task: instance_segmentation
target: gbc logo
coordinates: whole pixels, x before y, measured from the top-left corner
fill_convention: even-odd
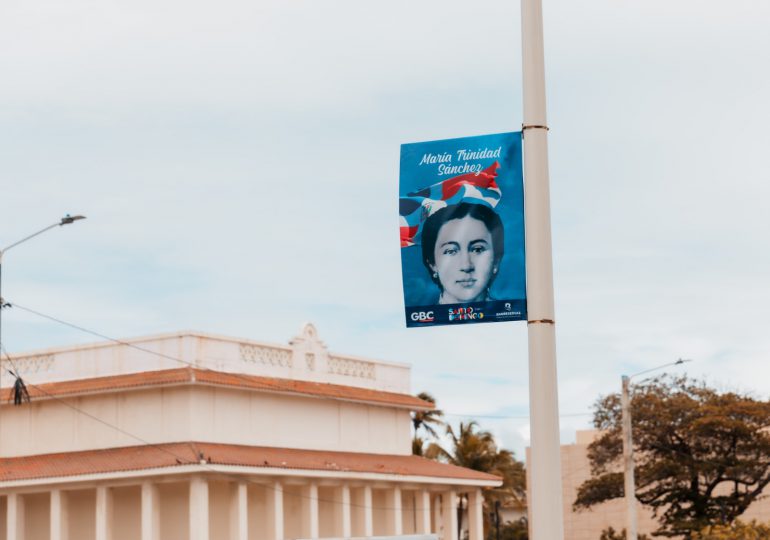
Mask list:
[[[434,312],[430,311],[426,312],[421,311],[419,312],[412,312],[410,316],[411,320],[417,322],[434,322]]]

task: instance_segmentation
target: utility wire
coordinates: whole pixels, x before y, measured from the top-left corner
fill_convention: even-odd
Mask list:
[[[504,415],[492,415],[470,414],[465,414],[444,412],[443,415],[447,416],[463,418],[471,418],[494,419],[506,419],[504,420],[512,419],[527,420],[531,417],[528,415],[520,415],[516,416]],[[566,413],[558,415],[561,417],[576,417],[593,416],[593,413]]]
[[[35,384],[26,382],[26,384],[48,397],[89,418],[94,421],[119,432],[143,444],[161,451],[175,458],[178,464],[197,465],[221,477],[230,478],[240,482],[244,480],[242,476],[217,470],[207,464],[196,461],[191,462],[187,458],[157,444],[148,441],[77,407],[66,400],[52,394]],[[198,366],[192,363],[176,357],[148,349],[114,338],[99,333],[14,303],[7,307],[16,307],[30,313],[70,327],[106,340],[202,370],[213,371],[208,368]],[[509,419],[529,419],[529,416],[479,415],[465,415],[454,413],[444,413],[445,416],[480,418]],[[0,354],[4,354],[13,368],[13,372],[5,368],[6,372],[15,377],[19,377],[19,371],[15,363],[2,344],[0,344]],[[342,501],[307,496],[301,493],[297,494],[291,493],[291,496],[335,504],[343,504]],[[278,491],[273,486],[245,478],[247,483]],[[567,474],[565,478],[570,477],[589,468],[590,463]],[[592,413],[574,413],[559,415],[565,417],[590,416]],[[391,511],[398,509],[394,507],[382,507],[371,505],[372,509]],[[349,506],[359,508],[369,508],[368,506],[350,502]],[[721,463],[705,459],[705,463],[716,465]],[[671,448],[674,453],[689,455],[682,451]],[[415,506],[414,511],[426,510]],[[235,372],[230,375],[240,375]]]
[[[109,422],[83,410],[64,399],[49,393],[33,383],[25,383],[48,397],[89,418],[103,425],[119,432],[141,443],[161,451],[175,458],[179,465],[197,465],[221,477],[228,478],[238,482],[245,481],[250,484],[275,491],[280,491],[269,484],[263,483],[231,473],[224,472],[210,467],[207,463],[199,461],[191,461],[187,458],[155,443],[150,442]],[[289,493],[288,495],[310,500],[335,504],[344,504],[343,501],[318,497],[313,497],[299,493]],[[368,506],[350,501],[349,506],[357,508],[370,508],[374,510],[381,510],[392,511],[398,508],[383,506]],[[6,369],[6,372],[16,377],[19,371],[12,358],[3,347],[2,352],[16,373]],[[590,468],[591,462],[562,476],[564,480]],[[686,456],[690,455],[671,447],[672,452]],[[712,465],[722,464],[709,460],[703,461]],[[425,508],[415,506],[414,511],[423,511]]]
[[[88,329],[84,327],[21,305],[17,303],[9,303],[9,307],[14,307],[29,313],[69,327],[102,339],[169,360],[197,369],[204,371],[217,372],[205,366],[201,366],[174,356],[149,349],[140,346],[126,341],[111,337],[93,330]],[[445,412],[443,416],[448,416],[464,418],[505,419],[529,419],[528,415],[513,416],[503,415],[484,415],[472,414],[450,413]],[[571,417],[592,416],[592,413],[568,413],[559,415],[561,417]],[[243,374],[228,371],[228,375],[234,376],[248,382],[254,382]],[[271,384],[267,380],[266,384]]]
[[[33,383],[25,382],[28,386],[33,388],[55,401],[64,405],[77,413],[131,438],[147,446],[154,448],[175,458],[178,465],[194,465],[199,466],[221,477],[229,478],[238,482],[242,481],[274,491],[280,491],[271,485],[252,480],[236,474],[218,470],[212,467],[206,462],[202,452],[199,460],[191,461],[186,457],[160,445],[149,441],[124,429],[83,410],[70,402],[46,391]],[[288,493],[288,495],[306,499],[335,504],[344,504],[343,501],[310,496],[302,494]],[[374,510],[385,510],[390,511],[399,509],[395,507],[368,506],[350,501],[348,506],[359,508],[370,508]],[[8,353],[3,349],[6,358],[16,371],[15,363]],[[421,507],[415,507],[415,511],[421,511],[426,509]],[[13,376],[17,375],[6,368],[6,372]]]
[[[120,340],[63,320],[20,305],[15,303],[9,305],[35,315],[89,334],[114,343],[124,346],[149,354],[173,361],[192,368],[213,373],[221,373],[204,366],[200,366],[193,362],[190,362],[174,356],[142,347],[126,341]],[[227,374],[248,383],[253,383],[253,379],[246,375],[235,372],[227,372]],[[261,378],[260,383],[274,388],[278,390],[284,390],[279,384],[271,382],[266,378]]]
[[[25,382],[27,386],[31,387],[47,397],[58,402],[79,413],[105,426],[115,430],[143,444],[159,450],[173,457],[180,464],[198,465],[210,472],[243,482],[243,477],[237,475],[216,470],[205,463],[191,462],[186,458],[168,449],[146,440],[111,423],[83,410],[64,399],[48,392],[34,383]],[[200,367],[192,363],[176,357],[141,347],[128,342],[113,338],[60,319],[47,315],[14,303],[10,305],[30,313],[122,345],[206,371],[214,371],[204,367]],[[301,493],[297,494],[288,495],[335,504],[343,504],[342,501],[307,496]],[[6,350],[0,344],[0,347],[16,373],[6,370],[6,372],[15,377],[19,377],[19,371],[15,363]],[[266,489],[278,490],[272,486],[245,478],[248,483],[260,486]],[[383,507],[371,505],[372,509],[392,511],[398,509],[395,507]],[[350,507],[369,508],[369,506],[351,502]],[[241,379],[251,382],[246,376]],[[415,507],[415,511],[426,509]],[[227,373],[236,376],[241,375],[236,373]]]

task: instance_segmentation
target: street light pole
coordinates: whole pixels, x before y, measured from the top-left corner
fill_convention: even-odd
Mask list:
[[[81,215],[71,216],[67,214],[57,222],[46,227],[11,244],[0,250],[0,380],[2,376],[2,356],[4,349],[2,339],[2,317],[3,309],[10,306],[2,296],[2,268],[3,258],[6,252],[11,249],[56,227],[67,225],[79,220],[86,219]]]
[[[564,528],[559,422],[553,273],[548,153],[542,0],[521,0],[523,109],[523,158],[525,189],[526,276],[529,377],[529,386],[531,449],[529,502],[530,530],[534,540],[564,540]]]
[[[634,377],[667,367],[683,364],[692,360],[680,358],[675,362],[642,371],[629,376],[622,375],[621,409],[624,475],[624,496],[626,504],[627,524],[627,531],[626,540],[638,540],[638,528],[635,492],[635,480],[633,446],[632,425],[632,420],[630,406],[630,381]]]
[[[637,520],[635,494],[635,483],[633,449],[631,422],[629,390],[630,382],[630,377],[624,375],[622,378],[622,391],[621,396],[622,418],[623,446],[624,478],[624,490],[627,509],[627,531],[626,540],[637,540],[638,536],[637,529]]]

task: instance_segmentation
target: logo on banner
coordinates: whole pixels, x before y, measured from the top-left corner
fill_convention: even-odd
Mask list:
[[[484,318],[484,314],[481,310],[470,307],[461,307],[457,308],[450,308],[448,311],[448,321],[478,321]]]
[[[415,322],[422,323],[434,322],[435,319],[433,311],[418,311],[416,312],[412,312],[410,316],[411,320]]]

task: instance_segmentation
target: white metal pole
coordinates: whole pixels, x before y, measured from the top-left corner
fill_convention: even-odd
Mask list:
[[[564,533],[556,361],[552,256],[545,86],[542,7],[542,0],[521,0],[522,12],[523,89],[524,107],[524,157],[527,283],[531,457],[531,477],[529,515],[533,540],[563,540]]]
[[[626,505],[627,519],[627,540],[637,540],[638,536],[635,494],[634,462],[633,451],[632,424],[631,420],[629,388],[630,384],[630,377],[623,375],[622,380],[621,407],[622,417],[623,452],[624,470],[624,492]]]

